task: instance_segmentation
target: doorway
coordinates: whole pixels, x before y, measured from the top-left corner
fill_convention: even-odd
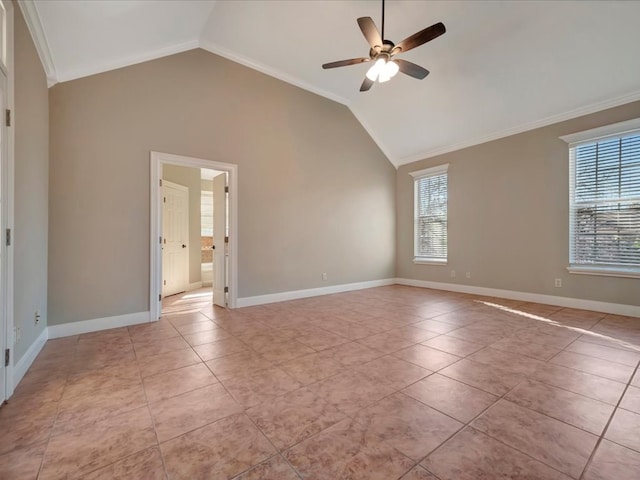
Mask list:
[[[204,217],[197,226],[200,230],[192,235],[191,241],[173,245],[181,250],[188,250],[182,246],[191,244],[193,249],[192,256],[197,259],[199,254],[204,259],[208,247],[212,260],[212,287],[214,291],[213,300],[216,305],[232,308],[236,308],[238,279],[237,274],[237,165],[208,160],[156,152],[151,152],[151,193],[150,197],[151,213],[150,278],[150,312],[152,320],[156,320],[162,315],[162,304],[165,270],[172,268],[164,257],[165,234],[163,235],[165,197],[162,186],[167,183],[163,178],[163,168],[184,167],[197,170],[202,182],[202,188],[197,188],[198,194],[191,195],[193,201],[203,201],[200,192],[208,180],[212,187],[211,198],[216,197],[213,202],[212,235],[212,242],[207,246],[203,228]],[[202,269],[199,273],[201,283],[204,261],[197,267]],[[190,289],[201,286],[190,282]]]

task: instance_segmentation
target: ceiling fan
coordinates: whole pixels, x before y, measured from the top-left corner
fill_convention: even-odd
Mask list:
[[[395,58],[398,54],[406,52],[438,37],[446,32],[444,24],[439,22],[416,33],[396,44],[384,38],[385,0],[382,0],[382,34],[380,34],[373,20],[369,17],[361,17],[356,20],[363,34],[370,46],[369,57],[363,57],[327,63],[322,65],[323,70],[368,62],[375,62],[373,66],[367,71],[366,76],[360,88],[361,92],[368,91],[376,81],[382,83],[391,79],[398,71],[417,79],[424,79],[430,72],[418,65],[403,59]]]

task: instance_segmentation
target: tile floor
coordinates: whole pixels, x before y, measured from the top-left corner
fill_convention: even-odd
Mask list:
[[[162,321],[48,341],[8,404],[0,408],[0,478],[8,479],[262,479],[347,479],[460,480],[533,479],[638,480],[640,474],[640,319],[542,305],[400,286],[392,286],[229,311],[208,306],[210,299],[203,291],[168,298]]]

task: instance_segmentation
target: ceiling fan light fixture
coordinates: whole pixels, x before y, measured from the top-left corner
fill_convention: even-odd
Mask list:
[[[397,74],[399,70],[399,67],[397,63],[392,60],[389,60],[385,65],[384,70],[385,74],[389,76],[389,78],[391,78]]]
[[[385,67],[385,63],[386,63],[384,58],[378,58],[372,67],[367,71],[366,76],[369,80],[373,81],[377,80],[379,75],[384,71]]]

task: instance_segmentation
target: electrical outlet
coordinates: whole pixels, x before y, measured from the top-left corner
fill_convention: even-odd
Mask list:
[[[325,272],[323,272],[322,275],[322,279],[323,281],[327,281],[328,279],[327,273]]]
[[[36,310],[34,316],[35,324],[38,325],[40,321],[41,315],[39,310]]]
[[[555,287],[562,287],[562,279],[560,278],[556,278],[555,281]]]
[[[455,270],[451,270],[451,274],[450,274],[452,278],[455,277],[456,277],[456,273]]]
[[[471,278],[471,272],[466,272],[466,278]]]

